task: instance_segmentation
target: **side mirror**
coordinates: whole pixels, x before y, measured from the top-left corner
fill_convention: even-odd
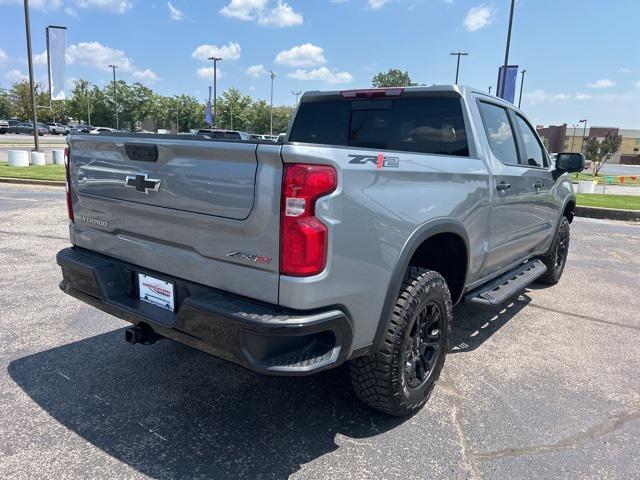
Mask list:
[[[581,153],[576,153],[567,152],[563,153],[558,153],[556,158],[555,165],[555,169],[564,173],[582,172],[584,168],[585,164],[585,156]]]

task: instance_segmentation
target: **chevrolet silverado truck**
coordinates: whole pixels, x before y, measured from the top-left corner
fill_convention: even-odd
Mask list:
[[[575,199],[567,173],[583,170],[582,154],[560,153],[553,168],[547,152],[528,119],[508,102],[467,87],[435,86],[305,93],[282,143],[212,138],[196,135],[164,136],[122,133],[69,136],[67,155],[67,202],[71,245],[57,254],[63,277],[60,288],[68,294],[132,324],[125,332],[127,342],[147,344],[162,338],[170,338],[267,375],[306,375],[348,363],[356,395],[370,406],[396,417],[413,413],[426,402],[442,369],[451,336],[452,306],[461,301],[497,306],[535,281],[550,285],[557,283],[566,263]]]

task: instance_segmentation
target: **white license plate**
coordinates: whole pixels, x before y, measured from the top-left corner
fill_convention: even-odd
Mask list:
[[[139,296],[140,300],[142,300],[165,309],[172,311],[174,311],[174,284],[143,274],[138,274]]]

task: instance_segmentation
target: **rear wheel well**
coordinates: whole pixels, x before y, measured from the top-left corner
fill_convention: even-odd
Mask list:
[[[409,266],[415,266],[435,271],[441,274],[444,278],[450,291],[452,300],[455,304],[458,301],[463,291],[466,278],[467,268],[467,251],[465,242],[459,235],[452,233],[440,233],[428,238],[422,243],[414,253],[409,263]]]
[[[563,213],[563,216],[567,218],[570,223],[573,221],[575,208],[576,204],[575,201],[569,201],[566,206]]]

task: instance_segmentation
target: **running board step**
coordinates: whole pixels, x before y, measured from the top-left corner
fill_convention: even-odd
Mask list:
[[[540,260],[532,260],[506,273],[494,280],[465,295],[465,300],[473,303],[477,303],[487,305],[499,305],[529,285],[546,272],[547,268]]]

